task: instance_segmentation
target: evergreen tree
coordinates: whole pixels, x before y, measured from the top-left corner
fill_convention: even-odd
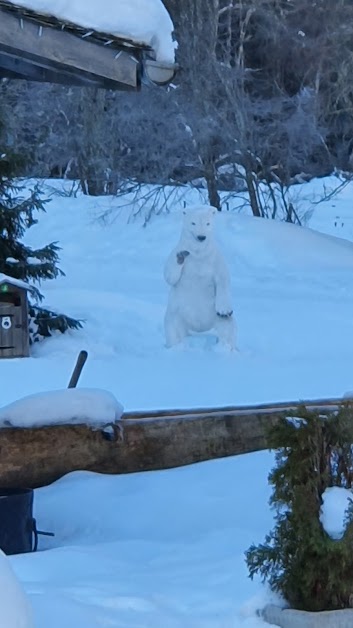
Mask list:
[[[336,486],[351,488],[353,477],[353,407],[345,404],[335,416],[326,417],[303,409],[295,415],[301,420],[284,418],[270,431],[269,446],[276,450],[276,466],[269,476],[269,481],[273,488],[271,503],[276,512],[274,530],[267,535],[264,543],[258,546],[252,545],[246,553],[246,559],[251,579],[257,573],[269,584],[272,590],[282,595],[292,608],[310,611],[325,611],[352,607],[353,601],[353,505],[349,507],[346,514],[345,531],[341,539],[335,540],[328,535],[321,524],[320,514],[323,501],[322,496],[327,487]]]
[[[58,314],[39,305],[43,298],[38,286],[42,280],[53,279],[64,274],[58,266],[59,258],[58,253],[60,249],[55,241],[39,249],[33,249],[23,243],[23,237],[26,231],[38,222],[35,216],[37,212],[45,211],[45,206],[48,201],[42,199],[38,186],[29,191],[14,178],[22,162],[16,155],[2,149],[0,145],[0,273],[27,282],[30,288],[30,305],[29,310],[30,318],[36,322],[40,336],[50,336],[52,331],[58,330],[63,333],[69,328],[77,329],[82,326],[80,322],[62,314]]]

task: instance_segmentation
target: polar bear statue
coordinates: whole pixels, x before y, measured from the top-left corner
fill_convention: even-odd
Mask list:
[[[189,334],[195,332],[204,332],[213,329],[217,335],[219,343],[231,350],[235,350],[235,326],[231,298],[229,273],[225,261],[213,235],[212,222],[216,210],[208,205],[188,208],[184,212],[184,218],[181,236],[178,244],[165,263],[164,276],[170,287],[169,299],[165,316],[165,328],[166,346],[171,347],[179,343]]]

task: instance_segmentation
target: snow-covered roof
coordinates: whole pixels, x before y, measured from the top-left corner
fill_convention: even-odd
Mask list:
[[[30,286],[25,282],[6,275],[7,274],[0,273],[0,285],[4,284],[5,282],[23,289],[30,290]]]
[[[143,44],[153,49],[157,61],[168,63],[174,63],[176,44],[173,40],[172,34],[174,29],[172,21],[167,10],[161,0],[54,0],[8,0],[11,5],[22,7],[40,14],[54,17],[59,20],[72,23],[96,31],[131,40],[137,44]]]

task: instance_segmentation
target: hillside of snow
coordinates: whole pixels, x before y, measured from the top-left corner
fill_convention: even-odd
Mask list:
[[[163,279],[163,266],[167,256],[178,240],[182,217],[180,210],[154,217],[144,229],[142,219],[127,223],[123,199],[62,196],[63,182],[49,183],[45,193],[52,198],[38,224],[28,231],[27,241],[37,247],[57,239],[61,247],[61,267],[67,276],[42,285],[46,305],[86,321],[83,330],[57,336],[34,346],[32,358],[0,362],[3,406],[29,394],[65,388],[80,349],[88,350],[88,358],[79,386],[111,391],[127,410],[257,403],[341,395],[352,388],[351,357],[353,350],[353,245],[353,224],[349,216],[352,187],[346,189],[339,198],[318,207],[309,225],[318,225],[320,232],[283,223],[254,218],[235,211],[216,215],[217,238],[223,250],[231,272],[234,309],[238,328],[238,353],[231,355],[218,354],[211,334],[190,338],[182,349],[167,350],[164,346],[163,320],[168,288]],[[107,208],[113,211],[105,223],[98,218]]]
[[[238,326],[238,353],[218,353],[212,334],[191,338],[180,349],[165,349],[162,325],[168,291],[163,279],[163,263],[180,235],[182,199],[173,212],[154,217],[145,228],[143,216],[127,221],[130,210],[123,199],[68,196],[69,183],[47,182],[43,191],[53,199],[38,224],[28,231],[27,242],[37,247],[57,239],[62,247],[61,266],[67,276],[42,285],[46,306],[86,320],[83,330],[53,337],[34,346],[31,359],[0,360],[3,405],[26,395],[65,388],[79,350],[87,349],[89,355],[79,387],[109,390],[128,410],[251,403],[343,395],[352,388],[353,318],[353,219],[351,215],[352,186],[347,187],[340,196],[315,207],[307,201],[307,210],[314,210],[307,228],[257,219],[236,210],[216,215],[216,233],[230,268],[235,313]],[[270,601],[278,602],[258,580],[249,581],[243,554],[251,544],[262,542],[273,523],[268,503],[270,492],[267,479],[274,457],[267,451],[168,470],[114,477],[84,472],[72,473],[50,486],[35,491],[35,515],[40,529],[56,533],[54,538],[41,538],[39,553],[11,557],[10,561],[33,606],[35,628],[266,628],[255,612]],[[339,529],[342,507],[331,499],[325,518],[333,530]],[[304,187],[309,197],[322,184],[315,182]],[[112,210],[107,221],[98,219],[105,210]]]

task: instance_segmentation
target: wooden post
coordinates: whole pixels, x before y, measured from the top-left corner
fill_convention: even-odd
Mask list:
[[[74,388],[76,387],[83,368],[87,359],[88,355],[87,351],[84,350],[80,351],[80,352],[76,362],[76,364],[68,385],[68,388]]]

